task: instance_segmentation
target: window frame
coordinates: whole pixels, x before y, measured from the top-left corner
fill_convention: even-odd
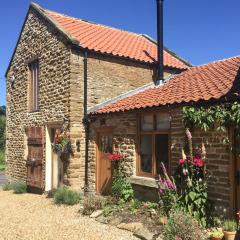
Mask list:
[[[137,114],[137,149],[136,174],[137,176],[153,178],[157,177],[157,173],[156,164],[157,164],[156,159],[155,152],[156,154],[155,138],[156,140],[155,136],[158,135],[164,134],[168,135],[168,167],[167,171],[170,171],[171,167],[171,112],[166,110],[158,111],[146,112]],[[144,135],[151,135],[152,137],[152,169],[151,173],[143,172],[141,169],[141,136],[143,136]],[[164,131],[160,130],[157,130],[157,114],[162,114],[160,113],[165,113],[169,114],[170,122],[169,130]],[[153,122],[154,126],[152,131],[143,131],[141,127],[141,123],[142,117],[145,115],[152,115],[154,119]]]
[[[40,68],[39,60],[37,59],[34,60],[28,63],[29,78],[28,83],[28,111],[31,112],[38,112],[40,109],[40,82],[39,78]]]

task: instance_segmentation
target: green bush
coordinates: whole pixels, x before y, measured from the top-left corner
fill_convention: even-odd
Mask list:
[[[131,211],[131,212],[135,213],[139,211],[140,210],[142,206],[142,202],[136,199],[132,199],[130,202],[129,207]]]
[[[223,226],[223,230],[226,231],[236,231],[237,229],[237,224],[235,220],[232,220],[228,219],[224,221]]]
[[[92,195],[92,194],[84,197],[83,202],[83,209],[82,213],[85,215],[89,215],[93,213],[95,211],[101,209],[105,206],[106,201],[105,200],[102,196]]]
[[[118,176],[114,177],[112,185],[112,196],[118,199],[118,200],[122,200],[125,202],[129,201],[134,198],[134,192],[130,182],[128,180],[125,176],[121,175],[116,175]]]
[[[74,205],[80,202],[81,198],[81,194],[66,187],[58,188],[54,195],[54,202],[57,204]]]
[[[2,188],[3,191],[8,191],[12,190],[12,185],[9,183],[7,183],[3,185]]]
[[[2,187],[3,191],[7,191],[14,190],[12,191],[16,194],[22,194],[27,192],[27,186],[25,182],[15,182],[11,183],[7,183]]]
[[[5,154],[4,150],[0,150],[0,171],[6,170],[5,169]]]
[[[17,183],[12,183],[12,189],[15,194],[22,194],[27,192],[27,186],[25,182],[15,182]]]
[[[187,185],[184,193],[180,196],[179,203],[185,210],[197,220],[200,222],[203,227],[207,227],[206,226],[209,221],[209,216],[210,210],[211,208],[209,198],[208,200],[207,184],[208,183],[204,182],[193,181],[189,179],[189,181]]]
[[[5,116],[0,114],[0,150],[4,150],[5,144],[5,132],[6,122],[6,118]]]
[[[163,240],[174,240],[178,239],[185,240],[207,240],[208,238],[207,234],[204,231],[204,230],[197,222],[192,216],[179,210],[175,210],[170,213],[170,218],[169,216],[168,222],[163,228]]]

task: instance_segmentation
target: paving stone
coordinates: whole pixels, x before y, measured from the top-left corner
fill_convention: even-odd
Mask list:
[[[143,224],[139,222],[133,222],[131,223],[121,223],[118,225],[116,226],[120,229],[123,229],[129,231],[134,232],[139,229],[142,228],[143,228]]]
[[[134,236],[135,236],[143,240],[152,240],[154,236],[155,235],[148,230],[149,229],[144,228],[140,228],[134,231]]]
[[[101,210],[97,210],[93,212],[90,216],[90,218],[96,218],[103,214],[103,211]]]

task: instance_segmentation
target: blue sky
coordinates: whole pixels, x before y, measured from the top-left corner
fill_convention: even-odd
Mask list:
[[[180,56],[196,65],[209,62],[214,60],[226,58],[240,54],[240,43],[239,18],[240,0],[203,0],[199,1],[195,0],[164,0],[164,38],[165,46],[176,52]],[[79,0],[35,0],[35,2],[46,8],[73,16],[89,20],[127,30],[140,33],[144,33],[156,38],[156,11],[155,0]],[[30,2],[29,0],[9,0],[7,1],[1,1],[0,10],[0,95],[0,105],[5,104],[5,82],[4,75],[14,48]]]

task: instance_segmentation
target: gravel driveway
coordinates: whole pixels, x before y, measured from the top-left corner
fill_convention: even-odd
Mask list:
[[[114,227],[102,224],[90,218],[81,216],[78,212],[79,210],[79,205],[69,207],[63,206],[56,206],[51,199],[47,199],[44,195],[40,195],[28,194],[18,195],[0,190],[0,240],[65,240],[67,239],[76,240],[132,240],[137,239],[129,232],[123,231]]]
[[[7,181],[7,177],[6,179],[5,173],[0,171],[0,186],[5,184]]]

